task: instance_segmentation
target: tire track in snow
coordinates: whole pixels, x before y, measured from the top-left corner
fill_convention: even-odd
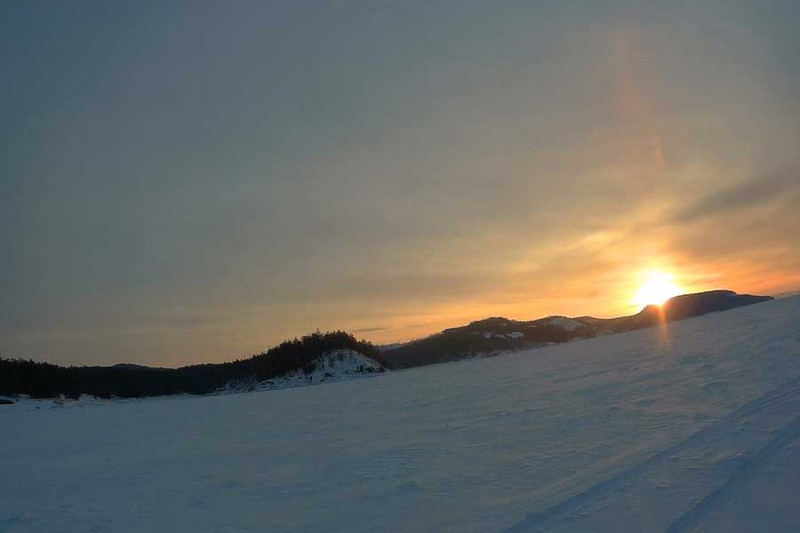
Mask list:
[[[537,531],[546,526],[555,523],[560,517],[620,488],[630,481],[639,477],[650,468],[676,454],[697,444],[707,441],[747,417],[774,406],[782,404],[800,395],[800,379],[795,379],[753,400],[716,422],[696,432],[677,444],[659,452],[630,468],[617,473],[606,479],[597,483],[586,490],[536,513],[529,513],[523,521],[505,530],[505,533],[515,533]],[[757,466],[787,444],[796,433],[800,431],[800,417],[787,426],[766,446],[740,469],[746,471],[740,475],[736,473],[723,487],[733,483],[733,488],[746,484],[752,476],[747,469],[747,465],[752,465],[750,469],[754,473]],[[676,520],[673,524],[683,519],[689,528],[697,520],[705,516],[704,506],[709,510],[718,503],[721,496],[713,497],[713,493],[701,501],[695,508]],[[688,517],[693,511],[697,514]],[[674,527],[684,527],[678,524]]]
[[[751,459],[747,461],[721,486],[709,494],[683,515],[672,522],[667,530],[668,533],[678,533],[692,530],[702,524],[709,514],[728,498],[737,494],[749,483],[758,471],[759,467],[765,464],[771,457],[791,443],[800,433],[800,416],[791,423],[785,427],[764,447],[755,454]]]

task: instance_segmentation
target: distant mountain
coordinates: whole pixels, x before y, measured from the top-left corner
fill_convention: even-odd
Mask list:
[[[650,327],[665,322],[670,322],[757,303],[774,299],[769,296],[740,295],[730,290],[716,290],[677,296],[670,299],[661,306],[649,305],[634,315],[609,319],[600,319],[592,317],[580,317],[575,319],[596,328],[597,334],[615,333]]]
[[[531,321],[520,321],[499,317],[493,317],[473,322],[465,326],[447,329],[439,333],[392,349],[383,353],[384,360],[390,368],[404,368],[453,361],[470,357],[491,355],[510,350],[518,350],[555,343],[565,342],[577,338],[586,338],[595,336],[595,327],[560,315]]]
[[[67,367],[19,359],[0,359],[0,396],[29,395],[34,398],[51,398],[61,396],[77,398],[84,394],[103,398],[118,397],[127,398],[185,393],[204,394],[221,391],[262,390],[341,380],[396,369],[495,355],[507,351],[524,349],[631,330],[770,300],[768,296],[739,295],[731,291],[720,290],[679,296],[671,299],[662,306],[648,306],[636,315],[607,319],[586,316],[574,318],[553,316],[530,321],[520,321],[499,317],[492,317],[449,329],[413,342],[377,347],[342,331],[316,333],[286,342],[250,358],[224,363],[194,365],[178,368],[159,368],[127,363],[104,367]]]
[[[170,370],[169,368],[159,367],[154,367],[143,365],[131,363],[119,363],[111,366],[110,368],[122,369],[135,370]]]
[[[382,353],[384,353],[388,351],[390,351],[408,344],[407,342],[396,342],[398,343],[393,343],[380,345],[376,346],[378,350]]]
[[[660,324],[765,301],[773,299],[767,296],[740,295],[726,289],[676,296],[660,306],[648,306],[635,315],[606,319],[585,316],[573,318],[555,316],[529,321],[520,321],[499,317],[493,317],[473,322],[465,326],[447,329],[437,334],[393,348],[382,353],[386,364],[395,369],[447,362],[478,356],[488,356],[511,350],[519,350],[577,339],[644,328]]]

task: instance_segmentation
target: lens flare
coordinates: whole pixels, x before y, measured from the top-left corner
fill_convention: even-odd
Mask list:
[[[672,281],[671,276],[662,272],[651,272],[642,286],[640,286],[635,296],[634,303],[642,308],[648,305],[660,305],[669,299],[683,293],[682,289]]]

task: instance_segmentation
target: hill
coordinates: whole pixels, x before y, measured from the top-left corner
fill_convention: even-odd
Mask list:
[[[77,398],[84,394],[105,398],[115,397],[129,398],[187,393],[192,394],[206,394],[220,390],[233,383],[259,383],[300,372],[310,375],[327,364],[325,355],[344,350],[360,355],[363,372],[374,372],[373,368],[382,368],[382,354],[370,343],[356,338],[342,330],[325,333],[318,332],[292,340],[246,359],[223,363],[194,365],[175,369],[146,367],[141,365],[119,364],[107,367],[97,366],[66,367],[45,363],[15,359],[0,359],[0,395],[27,394],[34,398],[51,398],[63,395],[69,398]]]
[[[770,300],[769,296],[740,295],[730,290],[717,290],[678,296],[670,299],[661,306],[648,306],[635,315],[606,319],[585,316],[573,318],[555,316],[529,321],[512,320],[502,317],[494,317],[473,322],[465,326],[447,329],[437,334],[384,351],[384,357],[390,368],[407,368],[495,354],[510,350],[519,350],[612,333],[616,333],[649,327],[665,322],[675,321]]]
[[[242,392],[261,391],[288,388],[347,380],[385,372],[385,367],[376,360],[354,350],[348,349],[336,349],[322,354],[302,367],[288,373],[265,380],[252,378],[228,382],[220,392]]]
[[[53,398],[61,395],[74,399],[84,394],[105,398],[132,398],[186,393],[205,394],[223,390],[248,390],[282,388],[287,384],[318,383],[374,373],[388,368],[398,369],[493,355],[632,330],[769,300],[766,296],[739,295],[731,291],[711,291],[674,297],[661,307],[650,306],[635,315],[608,319],[554,316],[528,321],[513,320],[502,317],[492,317],[449,329],[416,341],[380,349],[343,331],[324,333],[318,332],[286,342],[252,357],[231,362],[194,365],[174,369],[150,367],[126,363],[109,366],[89,366],[68,367],[18,359],[0,359],[0,395],[27,394],[34,398]],[[343,353],[351,353],[346,364],[336,358]]]
[[[395,348],[384,352],[384,359],[391,368],[406,368],[453,361],[476,356],[495,355],[505,351],[526,349],[532,347],[564,342],[577,338],[587,338],[595,336],[595,327],[564,317],[554,316],[531,321],[520,321],[499,317],[493,317],[473,322],[465,326],[447,329],[439,333]]]

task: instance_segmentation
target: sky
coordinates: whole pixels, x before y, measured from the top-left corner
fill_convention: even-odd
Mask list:
[[[794,0],[620,1],[437,1],[41,2],[6,0],[0,4],[0,345],[2,355],[71,364],[135,363],[168,366],[245,357],[312,330],[344,329],[376,343],[405,341],[491,315],[527,320],[552,314],[611,316],[636,313],[635,292],[651,272],[664,272],[686,292],[721,288],[772,295],[800,288],[800,119],[800,4]]]

